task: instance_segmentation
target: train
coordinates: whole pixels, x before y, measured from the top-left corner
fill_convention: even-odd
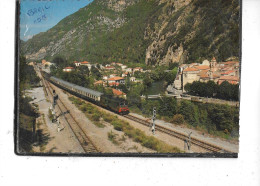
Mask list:
[[[117,113],[122,115],[126,115],[129,114],[129,110],[127,100],[121,98],[108,95],[103,94],[105,93],[100,92],[71,83],[68,82],[58,78],[54,76],[51,76],[46,73],[44,73],[44,77],[49,81],[58,87],[76,96],[91,102],[97,105]]]

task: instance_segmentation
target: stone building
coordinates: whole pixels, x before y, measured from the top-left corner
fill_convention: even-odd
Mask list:
[[[202,64],[195,63],[187,64],[183,64],[179,66],[177,74],[172,88],[176,90],[175,92],[181,92],[179,91],[185,92],[184,88],[187,83],[193,83],[194,81],[207,82],[210,80],[215,82],[216,83],[220,84],[225,81],[227,81],[231,83],[232,84],[238,84],[239,82],[239,62],[235,61],[231,61],[218,63],[215,57],[213,57],[213,59],[209,62],[208,60],[204,60]]]

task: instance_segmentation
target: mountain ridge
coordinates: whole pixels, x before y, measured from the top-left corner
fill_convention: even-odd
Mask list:
[[[51,60],[57,56],[61,56],[69,60],[86,60],[103,63],[115,61],[119,61],[123,63],[145,63],[148,65],[168,65],[171,63],[187,63],[201,60],[215,56],[220,61],[234,56],[239,57],[239,0],[217,0],[213,2],[205,0],[167,0],[111,0],[107,1],[95,0],[92,3],[60,21],[58,24],[46,32],[38,34],[23,44],[22,49],[28,59],[47,59]]]

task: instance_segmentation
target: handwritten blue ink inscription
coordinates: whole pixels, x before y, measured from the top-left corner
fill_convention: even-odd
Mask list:
[[[36,8],[31,9],[27,11],[27,15],[31,17],[37,16],[37,18],[33,21],[35,24],[40,23],[43,21],[46,21],[47,20],[47,16],[45,12],[49,9],[50,9],[50,6],[48,5],[44,5],[46,6],[43,6]]]

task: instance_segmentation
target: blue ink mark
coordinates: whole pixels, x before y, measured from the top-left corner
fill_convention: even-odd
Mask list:
[[[39,23],[43,21],[46,21],[47,19],[47,17],[45,13],[44,16],[43,14],[40,18],[39,16],[38,18],[34,20],[34,24]]]
[[[46,4],[45,7],[45,9],[49,9],[50,7],[49,5],[48,8]]]
[[[27,15],[29,16],[33,16],[38,13],[43,13],[44,11],[49,9],[50,7],[50,5],[44,5],[46,6],[31,9],[27,11]]]

